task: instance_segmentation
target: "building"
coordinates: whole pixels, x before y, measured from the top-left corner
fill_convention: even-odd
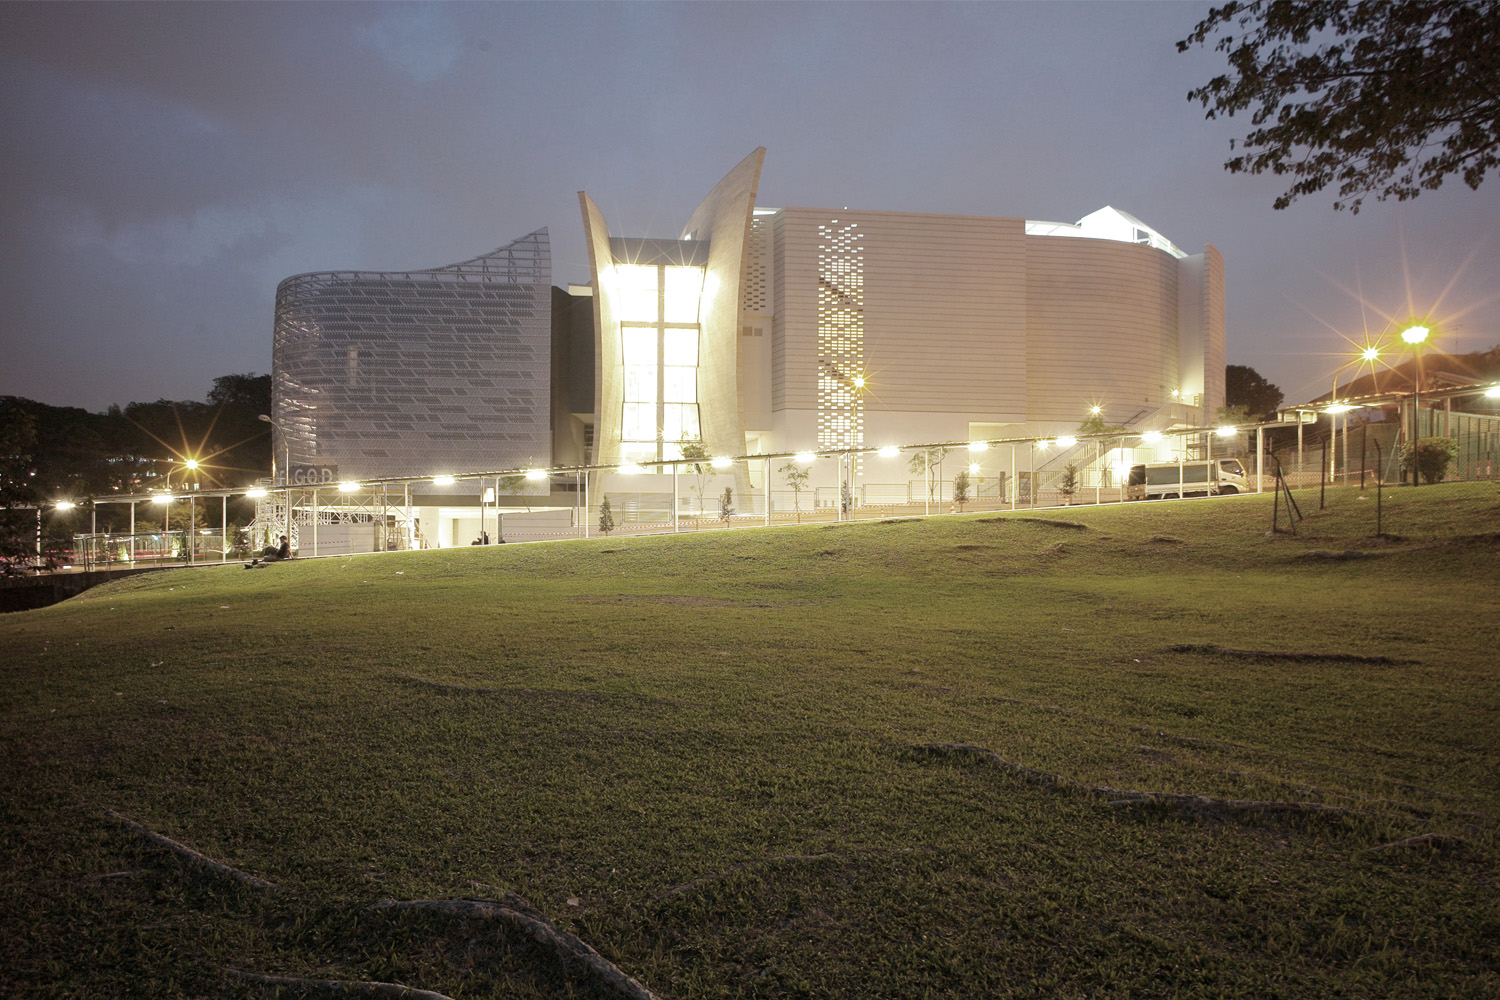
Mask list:
[[[292,482],[326,482],[482,471],[551,462],[552,294],[548,232],[545,227],[478,258],[438,268],[398,272],[329,272],[298,275],[282,282],[277,289],[273,351],[273,414],[276,455],[288,457]]]
[[[1206,424],[1224,401],[1224,264],[1213,246],[1189,256],[1139,220],[1108,207],[1070,225],[1006,218],[754,206],[764,149],[758,149],[733,169],[694,212],[676,240],[624,239],[610,234],[598,206],[579,193],[591,256],[596,348],[595,465],[677,458],[681,439],[701,439],[711,454],[732,456],[1068,433],[1094,413],[1106,423],[1145,428]],[[740,490],[755,486],[755,463],[735,467]]]
[[[472,261],[431,270],[393,273],[334,272],[291,277],[278,289],[273,360],[276,448],[294,481],[429,477],[525,468],[591,468],[594,491],[660,492],[660,478],[623,480],[619,468],[659,473],[693,441],[718,458],[1069,433],[1090,416],[1138,430],[1205,425],[1224,401],[1224,262],[1213,246],[1191,256],[1137,219],[1109,207],[1069,224],[1000,218],[839,209],[756,207],[765,149],[756,149],[714,186],[674,238],[615,235],[588,193],[578,193],[591,270],[587,284],[552,289],[545,228]],[[910,490],[908,470],[861,459],[814,472],[814,489],[844,482],[891,496]],[[717,475],[741,497],[765,490],[770,461],[738,461]],[[1035,462],[996,455],[983,471],[993,484],[1044,474]],[[1135,456],[1090,450],[1075,457],[1097,474]],[[554,476],[553,505],[576,504],[567,476]]]

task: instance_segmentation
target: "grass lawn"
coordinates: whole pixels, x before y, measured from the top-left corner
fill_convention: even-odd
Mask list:
[[[277,989],[225,969],[305,979],[399,983],[455,997],[611,996],[606,983],[509,924],[377,901],[519,896],[661,997],[1492,997],[1500,995],[1500,584],[1500,488],[1477,482],[1385,492],[1385,538],[1374,538],[1374,491],[1307,491],[1298,535],[1269,536],[1271,496],[448,550],[164,572],[108,584],[52,608],[0,617],[0,995],[36,997],[251,997]],[[281,888],[248,887],[154,844],[120,816]]]

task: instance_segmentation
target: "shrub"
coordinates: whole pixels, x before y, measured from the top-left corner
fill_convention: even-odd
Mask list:
[[[1422,480],[1430,484],[1442,481],[1451,462],[1458,454],[1457,440],[1450,437],[1429,437],[1419,439],[1414,449],[1410,443],[1402,445],[1400,454],[1403,471],[1411,475],[1414,460]]]

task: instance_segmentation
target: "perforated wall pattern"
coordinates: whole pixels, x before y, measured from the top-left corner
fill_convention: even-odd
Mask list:
[[[550,250],[547,229],[541,229],[486,255],[442,268],[401,272],[326,272],[288,278],[278,287],[273,348],[273,406],[278,457],[289,443],[291,465],[337,466],[340,478],[445,474],[513,467],[550,459]]]
[[[840,225],[836,219],[818,227],[818,285],[817,314],[818,360],[818,418],[817,441],[820,448],[857,447],[863,445],[862,381],[864,372],[864,260],[861,250],[862,235],[854,223]]]

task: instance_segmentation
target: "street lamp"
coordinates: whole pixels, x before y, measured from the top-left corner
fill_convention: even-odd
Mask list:
[[[290,438],[285,428],[270,416],[266,414],[259,414],[258,420],[268,423],[281,435],[284,448],[285,461],[282,473],[288,486],[290,485]],[[274,481],[277,476],[277,472],[275,468],[274,448],[273,447],[272,464],[272,477]]]
[[[1410,440],[1412,463],[1412,486],[1418,486],[1420,481],[1418,455],[1418,448],[1420,437],[1420,390],[1423,377],[1421,348],[1431,331],[1425,326],[1413,324],[1401,333],[1402,340],[1414,348],[1417,366],[1417,375],[1414,384],[1414,396],[1411,439]]]
[[[289,540],[292,532],[292,505],[290,489],[290,438],[284,427],[267,414],[259,414],[258,419],[269,424],[280,433],[284,447],[285,459],[283,474],[285,486],[285,532]],[[276,475],[273,445],[272,464],[272,477],[274,482]]]

